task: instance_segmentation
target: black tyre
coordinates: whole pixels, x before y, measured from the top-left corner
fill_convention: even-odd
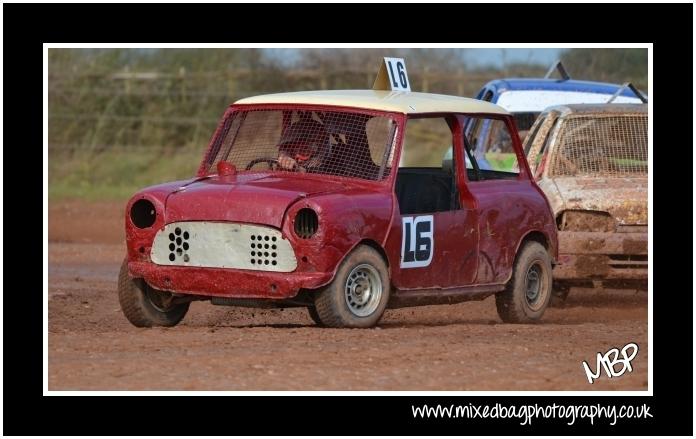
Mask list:
[[[136,327],[145,327],[160,326],[171,327],[179,323],[187,313],[190,303],[172,303],[173,297],[171,293],[159,291],[149,286],[143,279],[131,278],[128,273],[127,263],[125,260],[120,269],[118,287],[119,300],[122,311],[128,320]]]
[[[381,256],[375,249],[364,245],[358,247],[349,254],[341,264],[332,283],[320,290],[315,299],[316,312],[321,322],[325,325],[331,327],[349,327],[362,328],[374,326],[380,319],[386,307],[389,298],[390,288],[390,279],[386,263]]]
[[[554,282],[550,301],[548,306],[551,308],[562,308],[566,305],[566,300],[570,290],[570,286],[561,284]]]
[[[324,326],[323,322],[322,322],[320,317],[316,310],[315,306],[309,306],[307,307],[308,313],[313,322],[319,326]]]
[[[498,314],[505,323],[528,323],[537,321],[541,318],[551,299],[552,281],[552,272],[551,259],[546,250],[541,244],[532,241],[525,243],[518,253],[514,264],[512,276],[507,286],[506,290],[496,295],[496,303]]]

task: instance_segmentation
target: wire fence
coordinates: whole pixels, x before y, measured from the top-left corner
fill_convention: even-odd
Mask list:
[[[93,153],[110,149],[133,150],[168,148],[193,148],[203,150],[227,106],[238,99],[259,94],[306,90],[371,88],[376,73],[373,64],[362,69],[298,69],[282,71],[275,69],[238,69],[226,71],[188,73],[184,71],[173,73],[155,71],[133,72],[128,71],[89,73],[58,71],[49,72],[49,153],[56,157],[67,154]],[[477,73],[460,70],[447,72],[424,69],[420,71],[414,69],[409,72],[413,90],[472,97],[485,82],[499,76],[499,72]],[[540,74],[534,70],[529,74]]]

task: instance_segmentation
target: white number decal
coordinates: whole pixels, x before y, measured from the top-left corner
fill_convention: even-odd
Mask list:
[[[392,90],[405,91],[411,92],[404,60],[401,58],[393,58],[385,57],[384,61],[386,65],[390,85]]]
[[[434,232],[434,222],[432,214],[427,216],[409,217],[402,217],[402,235],[401,268],[408,268],[425,267],[430,265],[433,256],[434,244],[433,234]]]

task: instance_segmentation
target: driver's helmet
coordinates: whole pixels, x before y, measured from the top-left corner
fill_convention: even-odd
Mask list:
[[[283,134],[279,143],[279,150],[296,160],[300,165],[307,166],[317,166],[328,153],[328,149],[330,145],[328,133],[323,124],[309,117],[307,117],[295,122],[287,128]]]

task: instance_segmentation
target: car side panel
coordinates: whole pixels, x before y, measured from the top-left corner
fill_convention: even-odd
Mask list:
[[[474,210],[464,208],[452,211],[407,215],[401,216],[397,210],[386,245],[386,251],[394,262],[391,267],[392,281],[397,288],[404,289],[448,288],[471,285],[475,277],[477,245],[476,214]],[[404,218],[408,220],[415,220],[426,217],[432,217],[432,233],[431,250],[432,258],[426,265],[411,267],[402,266],[402,252],[404,252]],[[417,242],[413,248],[417,249],[419,245]]]
[[[479,257],[476,284],[500,283],[507,282],[511,275],[516,253],[523,239],[530,233],[539,232],[544,236],[548,244],[551,257],[554,258],[557,246],[553,218],[545,199],[533,182],[526,179],[517,179],[513,180],[487,180],[468,183],[469,189],[477,201],[479,214]]]

